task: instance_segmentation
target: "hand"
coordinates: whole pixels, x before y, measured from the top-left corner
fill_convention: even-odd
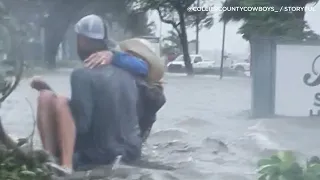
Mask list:
[[[103,65],[111,64],[113,55],[114,54],[110,51],[102,51],[95,53],[90,56],[84,62],[84,66],[90,68],[94,68]]]
[[[45,82],[44,82],[40,76],[34,76],[32,79],[30,84],[31,88],[32,88],[39,91],[42,90],[50,90],[50,89],[49,85]]]

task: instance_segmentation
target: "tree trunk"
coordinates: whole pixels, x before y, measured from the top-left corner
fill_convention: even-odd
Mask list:
[[[45,46],[44,44],[45,52],[45,61],[47,64],[49,69],[50,68],[55,68],[56,66],[56,56],[58,49],[59,45],[62,41],[64,38],[66,32],[71,22],[82,8],[88,3],[88,1],[80,0],[82,1],[79,0],[75,1],[69,1],[57,2],[50,10],[49,15],[45,20],[45,26],[44,24],[45,30]]]
[[[180,30],[181,30],[179,34],[180,39],[182,48],[183,54],[186,70],[187,75],[193,75],[193,68],[191,63],[190,54],[189,56],[188,42],[186,28],[185,19],[183,13],[184,12],[178,12],[180,21]]]

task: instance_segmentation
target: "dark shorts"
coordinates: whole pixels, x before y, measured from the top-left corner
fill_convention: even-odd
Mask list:
[[[96,166],[96,164],[88,163],[89,161],[90,163],[90,160],[76,149],[74,149],[75,153],[74,151],[73,158],[73,168],[76,170],[87,170],[92,168]],[[73,107],[72,109],[72,104],[70,103],[70,99],[69,101],[69,106],[73,119],[76,121],[74,114]]]
[[[84,153],[80,153],[82,152],[78,150],[76,146],[74,150],[73,161],[73,166],[75,170],[79,171],[92,169],[98,165],[105,165],[110,164],[114,162],[117,156],[118,155],[113,153],[115,152],[105,153],[104,152],[101,159],[100,156],[96,154],[95,155],[94,157],[100,157],[97,159],[98,158],[94,158],[94,160],[85,155],[88,152]],[[69,107],[72,114],[73,118],[77,116],[74,116],[74,112],[72,106],[69,99]],[[126,156],[124,156],[122,160],[125,162],[130,162],[132,158],[126,158]],[[77,120],[75,119],[74,119],[75,121]],[[99,150],[96,151],[99,152]],[[139,156],[138,156],[136,157],[141,157]],[[132,159],[137,159],[135,158],[134,158]]]

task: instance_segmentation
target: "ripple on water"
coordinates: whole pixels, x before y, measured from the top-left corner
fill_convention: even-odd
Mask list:
[[[199,127],[203,127],[212,126],[213,124],[205,120],[200,119],[196,118],[189,118],[185,120],[183,120],[181,121],[176,124],[179,127],[190,127],[194,128]]]
[[[174,140],[170,141],[152,144],[152,146],[149,150],[149,152],[152,148],[152,157],[151,158],[151,153],[147,153],[149,159],[151,159],[168,164],[178,169],[183,167],[184,168],[187,166],[192,166],[194,162],[194,160],[192,154],[200,147],[194,147],[186,142],[184,141],[177,140]]]
[[[283,145],[280,144],[277,140],[279,137],[277,133],[274,129],[267,128],[263,123],[261,120],[254,125],[248,128],[248,130],[243,139],[244,140],[246,141],[246,146],[249,147],[255,146],[256,150],[260,151],[258,152],[268,149],[272,150],[273,149],[284,149]]]
[[[188,138],[190,137],[189,132],[185,130],[180,128],[171,128],[169,129],[161,130],[152,134],[151,135],[148,140],[147,146],[148,146],[146,154],[153,156],[148,158],[153,159],[157,159],[157,161],[164,162],[173,166],[179,168],[192,165],[193,161],[192,152],[196,151],[199,147],[194,147],[193,145],[188,143]]]
[[[116,169],[113,174],[114,174],[114,178],[111,179],[116,180],[121,180],[119,179],[126,180],[192,180],[197,179],[208,180],[212,180],[212,173],[200,173],[197,171],[193,169],[183,169],[172,171],[153,170],[149,169],[134,168],[130,167],[126,167],[124,170],[124,168]]]
[[[174,140],[179,140],[187,138],[189,135],[188,131],[180,128],[170,128],[168,129],[162,130],[152,133],[148,139],[148,141],[155,142],[166,142]]]
[[[218,139],[209,137],[208,137],[204,139],[201,144],[201,149],[195,154],[195,158],[200,161],[202,162],[209,163],[213,163],[216,165],[221,165],[226,163],[228,159],[225,158],[229,156],[233,156],[233,155],[229,153],[229,149],[227,145],[222,141]]]
[[[216,154],[222,152],[228,152],[229,150],[227,144],[226,144],[222,141],[221,140],[209,137],[208,137],[203,140],[202,145],[205,147],[213,150],[212,152]]]
[[[179,180],[181,179],[172,173],[168,172],[149,172],[147,173],[146,173],[142,175],[136,175],[135,177],[133,176],[129,178],[126,179],[139,180]]]
[[[153,145],[153,148],[159,150],[168,150],[172,153],[186,153],[195,152],[200,147],[193,147],[191,146],[186,142],[178,140],[173,140],[168,142],[162,143],[158,143]]]

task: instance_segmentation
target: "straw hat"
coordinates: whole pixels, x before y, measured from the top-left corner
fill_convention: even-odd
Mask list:
[[[163,78],[165,69],[164,61],[159,57],[156,54],[153,50],[152,46],[147,40],[138,38],[135,38],[131,39],[125,40],[119,43],[119,48],[123,51],[130,51],[136,54],[149,64],[149,69],[148,80],[152,82],[157,82],[161,80]]]

